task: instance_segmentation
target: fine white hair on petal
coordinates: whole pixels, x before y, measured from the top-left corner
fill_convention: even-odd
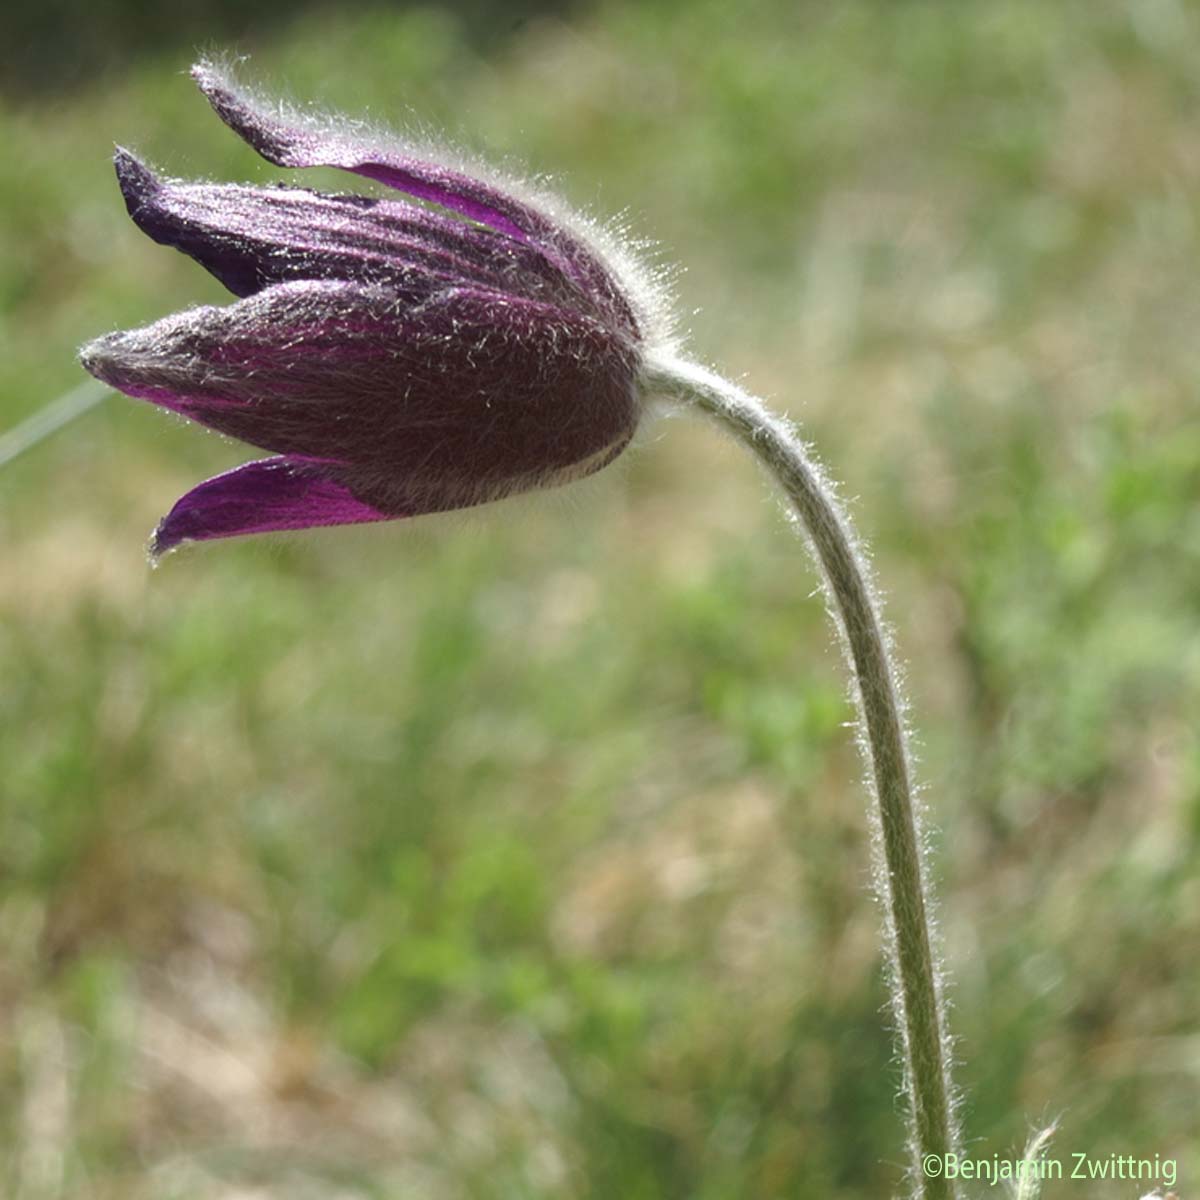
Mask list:
[[[678,348],[679,339],[668,271],[648,263],[650,243],[629,237],[627,212],[611,220],[600,220],[571,206],[539,176],[526,177],[514,169],[502,170],[487,160],[425,130],[405,136],[390,126],[288,100],[242,81],[237,66],[246,60],[245,56],[209,54],[201,58],[192,70],[243,99],[265,115],[319,137],[353,141],[366,149],[383,150],[443,167],[474,178],[509,195],[514,200],[534,210],[574,236],[608,270],[634,312],[648,349],[668,353]],[[409,110],[408,125],[419,130],[421,123]]]

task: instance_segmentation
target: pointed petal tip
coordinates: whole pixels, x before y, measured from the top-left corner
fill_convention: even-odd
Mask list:
[[[113,162],[118,175],[141,172],[151,173],[133,152],[126,147],[119,144],[114,144],[113,157]]]
[[[291,161],[290,155],[302,133],[282,123],[278,115],[269,115],[253,95],[239,89],[229,70],[208,60],[201,60],[191,68],[191,76],[220,119],[268,161],[280,166],[297,166],[306,164]]]
[[[228,72],[212,59],[205,57],[199,59],[190,67],[189,74],[200,90],[207,95],[214,91],[221,90],[228,90],[230,85]]]
[[[161,406],[188,415],[183,406],[183,401],[164,388],[156,387],[147,376],[148,362],[151,356],[143,338],[146,329],[114,331],[97,338],[81,347],[78,352],[78,362],[87,372],[102,383],[129,396],[147,399]]]
[[[107,384],[106,370],[113,358],[112,349],[115,342],[121,335],[117,333],[110,333],[92,340],[79,348],[77,355],[80,365],[90,374]]]
[[[161,191],[162,185],[155,173],[124,147],[118,146],[114,150],[113,162],[119,185],[131,216],[136,216],[139,209]]]
[[[171,542],[164,536],[161,521],[151,535],[146,547],[147,559],[152,569],[156,569],[162,562],[165,556],[178,547],[179,542]]]
[[[215,55],[203,54],[189,67],[189,74],[198,83],[212,79],[224,77],[226,73]],[[224,56],[228,62],[229,56]]]
[[[185,543],[197,540],[181,532],[177,526],[173,528],[171,519],[174,514],[174,510],[159,522],[152,533],[146,547],[147,558],[152,568],[160,566],[164,559],[177,550]]]
[[[228,68],[210,59],[205,58],[197,61],[190,69],[191,78],[213,107],[222,115],[229,104],[237,104],[236,88]]]

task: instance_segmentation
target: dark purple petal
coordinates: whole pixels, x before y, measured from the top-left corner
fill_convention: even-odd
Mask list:
[[[333,132],[293,114],[288,122],[260,109],[249,97],[235,90],[227,76],[211,64],[202,62],[192,68],[192,75],[222,120],[268,161],[286,167],[330,166],[349,170],[409,194],[445,207],[523,241],[528,239],[530,225],[537,226],[542,218],[501,191],[459,172],[369,144],[362,139]]]
[[[277,453],[335,460],[352,465],[354,494],[387,513],[460,507],[588,473],[613,458],[631,437],[638,418],[633,348],[599,321],[518,296],[463,287],[436,294],[417,306],[406,305],[387,289],[347,283],[315,281],[279,284],[229,306],[197,308],[131,332],[111,334],[83,350],[86,369],[117,389],[158,403],[226,434]]]
[[[561,223],[498,187],[450,167],[411,156],[402,149],[379,144],[378,139],[336,130],[291,111],[285,120],[257,105],[252,98],[237,90],[225,74],[204,61],[192,68],[192,75],[220,117],[270,163],[291,168],[326,166],[348,170],[423,200],[430,201],[535,247],[581,290],[590,308],[601,310],[626,336],[640,337],[638,324],[630,304],[592,248]]]
[[[390,284],[409,301],[421,300],[438,288],[467,283],[563,303],[577,299],[577,291],[535,250],[514,242],[511,238],[401,202],[342,195],[329,195],[296,188],[182,183],[160,179],[130,153],[119,147],[113,161],[128,210],[139,227],[157,242],[173,246],[195,258],[237,295],[248,296],[271,284],[296,279],[341,279]]]
[[[159,525],[152,538],[151,553],[156,558],[188,540],[200,541],[255,533],[386,520],[401,514],[385,514],[356,498],[348,488],[330,475],[335,465],[298,458],[279,457],[247,463],[204,482],[183,496]]]

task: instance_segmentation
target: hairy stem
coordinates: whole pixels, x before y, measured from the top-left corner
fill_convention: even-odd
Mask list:
[[[885,915],[893,1012],[901,1043],[905,1088],[911,1112],[910,1148],[915,1192],[926,1200],[947,1200],[955,1195],[952,1183],[921,1164],[931,1159],[941,1166],[956,1144],[948,1070],[949,1053],[940,983],[931,948],[929,903],[924,879],[923,854],[901,700],[877,601],[848,520],[827,483],[788,424],[736,386],[696,364],[663,355],[650,364],[643,377],[647,390],[692,403],[739,439],[770,470],[795,508],[819,567],[853,675],[861,743],[876,811],[877,885]]]

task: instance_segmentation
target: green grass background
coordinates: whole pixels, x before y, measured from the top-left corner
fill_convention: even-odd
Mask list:
[[[710,430],[683,416],[652,425],[618,468],[585,485],[466,515],[198,547],[148,571],[145,536],[182,490],[251,453],[118,396],[0,473],[0,1194],[21,1198],[711,1199],[895,1195],[904,1161],[860,789],[841,672],[810,569],[760,474]],[[570,199],[656,240],[697,350],[796,418],[853,500],[905,659],[928,801],[970,1152],[1009,1157],[1038,1123],[1060,1116],[1059,1155],[1175,1157],[1182,1198],[1200,1186],[1200,425],[1200,12],[1185,0],[818,3],[610,0],[597,6],[309,9],[236,31],[254,77],[333,107],[447,131],[473,148],[553,175]],[[64,51],[88,69],[8,90],[0,114],[0,429],[79,382],[73,351],[84,339],[223,295],[197,266],[140,236],[125,215],[108,160],[117,139],[176,176],[278,179],[214,119],[183,73],[197,46],[227,46],[221,23],[140,39],[136,11],[116,6],[101,34],[63,25]],[[1137,1197],[1151,1181],[1050,1184],[1048,1196]]]

